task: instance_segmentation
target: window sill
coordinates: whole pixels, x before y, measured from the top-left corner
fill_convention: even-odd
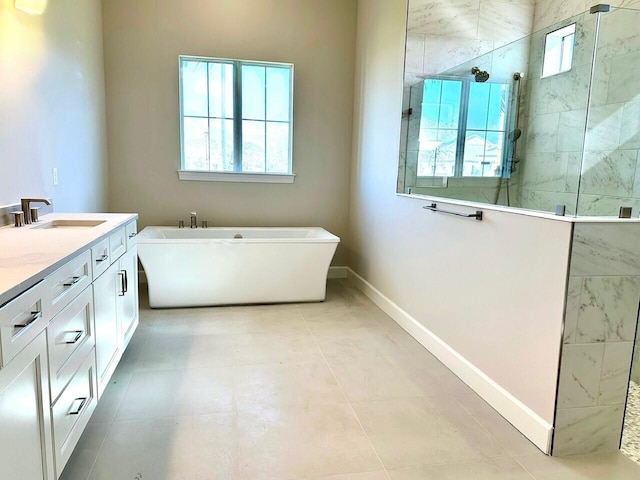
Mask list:
[[[294,182],[295,174],[258,173],[215,172],[203,171],[178,170],[179,180],[196,181],[227,182],[250,183],[287,183],[289,184]]]

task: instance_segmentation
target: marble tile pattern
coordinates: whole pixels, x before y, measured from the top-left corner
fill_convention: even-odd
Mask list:
[[[640,464],[640,384],[636,381],[631,380],[629,387],[629,391],[626,409],[623,434],[621,446],[621,452],[636,463]]]
[[[597,54],[592,82],[589,118],[585,133],[580,113],[585,107],[574,103],[586,98],[595,27],[595,16],[587,14],[568,19],[572,15],[590,8],[590,3],[581,1],[555,2],[543,0],[536,3],[534,29],[543,28],[542,32],[532,35],[530,70],[534,77],[529,83],[530,112],[528,121],[535,134],[547,128],[547,140],[551,137],[548,128],[537,125],[548,120],[544,115],[560,111],[556,149],[552,149],[548,141],[541,146],[550,153],[563,151],[579,155],[584,142],[584,164],[582,170],[581,197],[577,211],[579,215],[617,215],[620,206],[631,206],[636,214],[640,208],[640,193],[637,162],[640,145],[640,107],[636,104],[640,91],[640,35],[637,26],[640,21],[640,12],[632,10],[614,10],[601,16]],[[569,72],[545,79],[537,78],[541,63],[544,34],[555,27],[550,24],[557,22],[561,25],[577,19],[573,69]],[[534,187],[535,179],[523,178],[524,183],[529,185],[522,202],[528,208],[543,209],[549,205],[540,201],[555,191],[560,199],[566,191],[575,191],[577,179],[567,173],[566,188]],[[637,8],[640,4],[636,1],[617,1],[610,5]],[[529,147],[522,163],[528,162],[529,152],[539,151],[541,142],[534,142],[533,149]],[[534,190],[544,190],[545,195],[533,195]]]
[[[327,299],[323,303],[158,310],[150,310],[142,290],[139,326],[60,480],[112,480],[116,479],[211,480],[411,480],[415,479],[584,480],[599,478],[638,480],[640,467],[619,452],[562,459],[544,455],[483,400],[347,281],[329,280]]]
[[[640,224],[577,223],[574,228],[567,293],[564,327],[552,455],[569,455],[617,450],[619,444],[633,356],[640,300],[640,245],[637,240],[640,236]]]

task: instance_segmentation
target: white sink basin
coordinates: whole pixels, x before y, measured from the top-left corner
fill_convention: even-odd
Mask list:
[[[82,229],[91,228],[105,223],[105,220],[80,220],[62,219],[58,219],[60,220],[55,220],[32,227],[38,229],[52,229],[65,228]]]

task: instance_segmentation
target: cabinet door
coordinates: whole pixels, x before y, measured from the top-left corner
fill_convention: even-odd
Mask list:
[[[8,479],[33,480],[54,480],[50,415],[48,400],[48,375],[46,337],[43,331],[7,365],[0,372],[0,477]]]
[[[98,389],[98,399],[101,396],[122,354],[117,313],[117,297],[121,292],[121,276],[118,269],[119,264],[116,262],[93,282],[94,296],[95,341],[96,355],[96,369]]]
[[[121,279],[124,282],[119,293],[118,300],[118,317],[120,322],[122,343],[125,348],[138,325],[138,295],[137,246],[134,246],[123,255],[119,261],[120,265]]]

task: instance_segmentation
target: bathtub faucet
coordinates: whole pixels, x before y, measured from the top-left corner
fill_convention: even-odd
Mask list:
[[[197,215],[196,211],[191,211],[193,212],[190,212],[191,217],[190,218],[190,228],[197,228]]]

